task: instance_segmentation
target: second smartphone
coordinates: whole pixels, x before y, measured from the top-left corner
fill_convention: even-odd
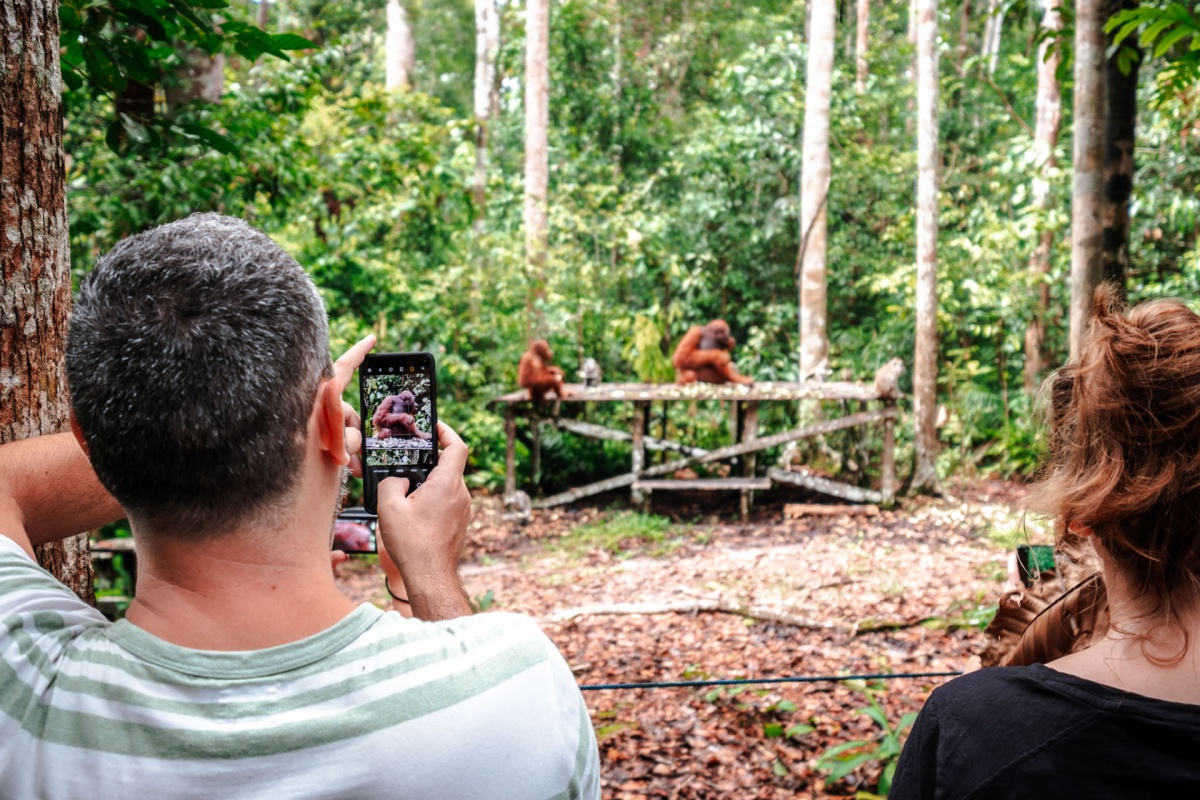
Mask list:
[[[360,367],[360,407],[363,441],[362,451],[364,494],[364,507],[368,513],[377,514],[378,484],[388,476],[408,477],[410,493],[420,487],[437,463],[436,369],[432,353],[417,352],[368,354]]]

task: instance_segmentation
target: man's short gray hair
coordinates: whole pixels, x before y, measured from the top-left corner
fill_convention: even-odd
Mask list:
[[[307,424],[320,380],[331,375],[327,318],[318,291],[299,264],[266,235],[237,219],[207,212],[159,227],[121,241],[85,278],[72,314],[67,349],[67,371],[73,407],[99,479],[135,519],[180,535],[201,537],[252,519],[294,488],[306,441]]]

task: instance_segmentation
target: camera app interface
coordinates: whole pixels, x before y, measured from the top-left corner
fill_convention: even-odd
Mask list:
[[[383,359],[368,361],[361,374],[364,417],[364,477],[375,486],[388,475],[403,473],[415,476],[413,489],[435,464],[435,421],[432,361],[428,359]]]

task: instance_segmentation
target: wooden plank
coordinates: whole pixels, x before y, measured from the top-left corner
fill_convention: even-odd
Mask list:
[[[811,382],[763,382],[750,385],[696,383],[683,385],[675,384],[607,383],[591,388],[578,384],[566,385],[576,394],[561,401],[564,403],[619,401],[674,401],[683,400],[762,401],[803,400],[876,400],[881,399],[873,384],[856,382]],[[517,390],[494,398],[491,402],[511,404],[530,403],[527,391]]]
[[[879,421],[890,415],[895,416],[896,408],[886,409],[864,412],[814,424],[772,435],[710,451],[707,455],[700,457],[688,457],[665,463],[645,470],[643,476],[650,477],[669,474],[697,463],[705,463],[716,461],[751,452],[755,452],[789,442],[847,428]]]
[[[807,516],[863,515],[873,516],[879,513],[879,506],[872,504],[863,505],[831,504],[789,504],[784,505],[783,513],[785,518],[797,518]]]
[[[733,478],[695,479],[660,479],[638,480],[633,485],[634,489],[639,489],[655,491],[660,490],[698,490],[702,491],[723,490],[766,490],[771,488],[771,479],[764,477],[760,478],[750,477],[737,477]]]
[[[547,421],[561,430],[565,430],[594,439],[631,442],[633,437],[631,433],[593,423],[566,418],[553,418]],[[658,451],[667,450],[691,455],[702,456],[709,452],[704,449],[690,446],[668,440],[653,437],[646,435],[643,439],[643,443],[646,449]]]
[[[631,485],[636,477],[631,473],[627,473],[579,487],[534,502],[532,508],[542,509],[564,504],[589,496],[611,490],[625,487]]]
[[[773,481],[800,486],[833,496],[861,503],[881,503],[883,498],[882,492],[853,486],[802,472],[796,472],[773,468],[768,471],[768,475]]]

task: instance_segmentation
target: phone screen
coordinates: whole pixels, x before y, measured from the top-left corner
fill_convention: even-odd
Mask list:
[[[375,516],[366,512],[364,508],[347,508],[340,514],[335,523],[333,537],[333,549],[351,553],[377,553],[376,533],[377,523]]]
[[[436,374],[433,356],[428,353],[391,353],[367,356],[360,368],[361,415],[363,431],[364,506],[368,512],[375,513],[378,484],[387,476],[396,475],[408,477],[410,493],[421,485],[437,462]]]

